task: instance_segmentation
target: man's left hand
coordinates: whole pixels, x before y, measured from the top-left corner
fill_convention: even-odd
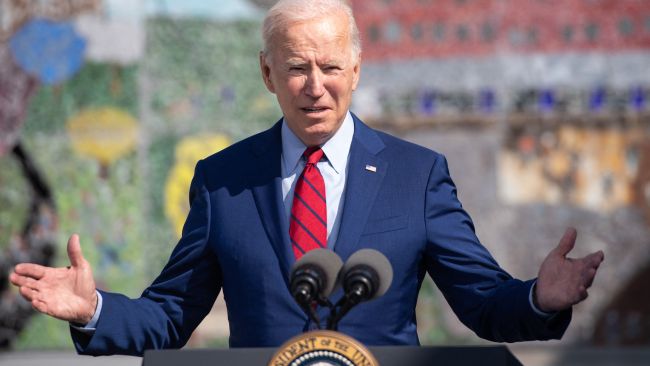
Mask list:
[[[556,248],[552,250],[542,263],[538,275],[535,292],[535,302],[539,310],[546,312],[562,311],[586,299],[588,295],[587,290],[592,284],[598,268],[604,258],[604,253],[600,251],[590,254],[582,258],[567,258],[567,254],[573,249],[577,235],[576,229],[568,228]]]

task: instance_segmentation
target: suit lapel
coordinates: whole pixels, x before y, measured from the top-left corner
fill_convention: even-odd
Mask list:
[[[288,234],[288,227],[282,199],[281,179],[281,151],[282,147],[281,140],[281,122],[277,122],[268,132],[268,137],[253,147],[253,152],[257,156],[259,180],[260,184],[254,185],[252,189],[256,205],[266,232],[270,240],[281,267],[283,277],[288,286],[291,265],[294,261]]]
[[[345,191],[345,198],[341,220],[341,225],[336,243],[335,250],[345,261],[352,253],[358,249],[359,240],[386,172],[388,164],[376,155],[386,147],[375,131],[369,128],[353,115],[355,130],[350,152]]]

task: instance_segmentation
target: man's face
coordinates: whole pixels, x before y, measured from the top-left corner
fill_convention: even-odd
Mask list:
[[[280,30],[271,38],[269,55],[260,55],[260,63],[265,84],[271,93],[275,93],[289,128],[308,146],[320,145],[329,139],[338,129],[342,123],[351,102],[352,94],[358,83],[360,68],[360,55],[353,55],[346,17],[344,14],[333,14],[309,21],[290,24],[286,29]]]

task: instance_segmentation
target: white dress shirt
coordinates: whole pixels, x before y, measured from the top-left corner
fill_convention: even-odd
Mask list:
[[[327,220],[327,247],[334,250],[342,216],[338,214],[343,211],[345,187],[349,154],[354,132],[354,124],[349,111],[342,124],[336,133],[326,143],[321,146],[325,156],[316,164],[323,178],[326,192]],[[282,176],[282,194],[287,223],[289,223],[293,201],[295,185],[298,178],[304,169],[305,161],[302,155],[307,147],[291,130],[283,120],[281,131],[282,141],[281,172]]]

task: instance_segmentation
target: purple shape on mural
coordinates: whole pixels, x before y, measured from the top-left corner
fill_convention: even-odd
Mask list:
[[[75,74],[83,65],[86,42],[82,37],[78,35],[70,23],[58,22],[45,19],[35,19],[26,23],[11,37],[9,45],[17,64],[30,74],[37,77],[43,83],[49,85],[60,83]]]
[[[479,96],[479,107],[480,111],[488,114],[494,112],[496,105],[496,95],[492,89],[487,88],[480,91]]]
[[[540,111],[545,112],[551,112],[554,110],[556,102],[555,97],[555,92],[551,89],[547,89],[540,91],[539,95],[538,104]]]
[[[38,83],[36,79],[28,75],[15,64],[7,47],[0,44],[0,150],[0,156],[11,150],[18,140],[25,115],[29,99],[35,90]]]
[[[632,89],[630,96],[630,101],[632,109],[636,111],[641,111],[644,109],[646,102],[646,96],[645,91],[642,87],[638,86],[638,87]]]
[[[591,93],[589,101],[589,110],[593,112],[597,112],[602,110],[605,105],[607,96],[607,90],[603,87],[598,87]]]
[[[430,90],[429,91],[425,91],[421,94],[420,101],[420,110],[422,114],[427,115],[434,115],[436,108],[436,93]]]

